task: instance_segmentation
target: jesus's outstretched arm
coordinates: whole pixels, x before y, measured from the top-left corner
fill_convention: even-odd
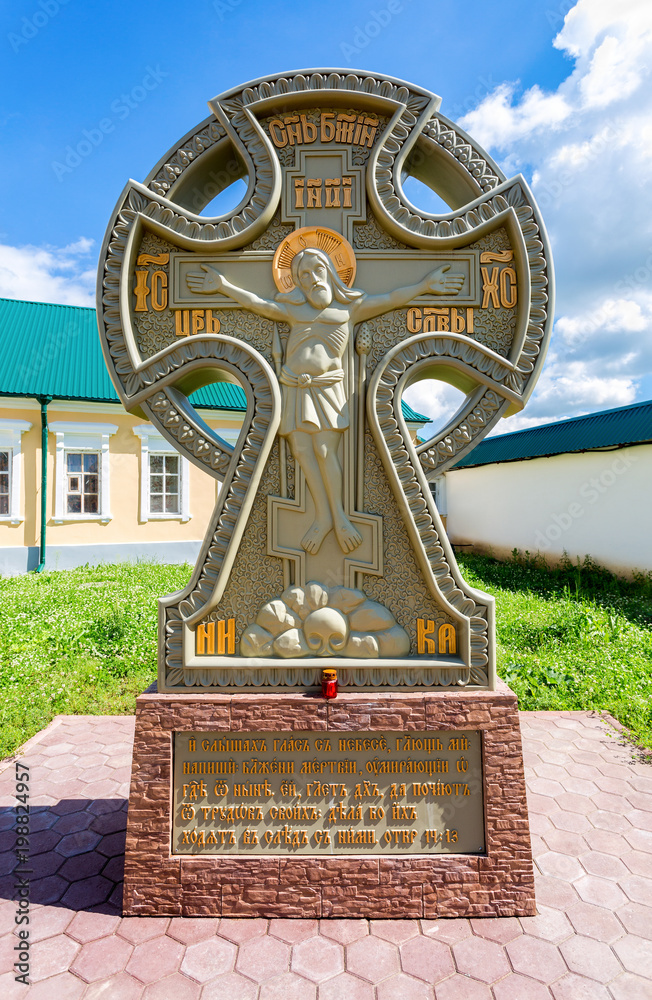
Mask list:
[[[450,269],[450,264],[445,264],[430,273],[421,281],[413,285],[401,287],[380,295],[366,295],[353,306],[353,322],[356,324],[405,305],[420,295],[428,293],[438,295],[457,295],[461,289],[464,282],[464,274],[447,274]]]
[[[188,273],[186,278],[188,286],[196,294],[214,294],[218,292],[232,298],[248,309],[257,314],[278,322],[287,321],[287,313],[282,305],[272,300],[264,299],[246,289],[231,283],[212,265],[200,264],[203,273],[195,272]]]

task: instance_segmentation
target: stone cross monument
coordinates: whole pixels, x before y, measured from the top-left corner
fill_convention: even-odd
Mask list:
[[[125,407],[151,421],[180,452],[220,483],[216,506],[195,570],[185,590],[160,600],[158,688],[139,698],[126,875],[126,910],[135,913],[207,912],[293,915],[289,883],[305,890],[307,913],[361,915],[532,912],[532,877],[515,698],[495,676],[494,601],[463,581],[429,486],[498,424],[527,403],[543,363],[551,322],[552,270],[546,234],[524,177],[506,178],[479,145],[439,111],[440,99],[419,87],[366,73],[320,69],[256,80],[209,101],[211,114],[166,154],[143,183],[129,181],[109,222],[98,278],[98,320],[106,363]],[[464,399],[455,416],[427,442],[413,441],[401,413],[405,388],[422,379],[437,379],[461,389]],[[231,446],[207,426],[191,403],[195,390],[222,379],[242,386],[248,403],[239,438]],[[402,187],[412,175],[434,190],[450,207],[440,215],[412,205]],[[241,177],[248,185],[241,203],[224,216],[210,215],[212,199]],[[340,692],[333,703],[320,698],[323,669]],[[172,804],[170,814],[145,806],[151,791]],[[307,855],[323,868],[319,887],[302,866]],[[258,879],[273,886],[264,902],[251,888]],[[450,872],[476,887],[459,893]]]

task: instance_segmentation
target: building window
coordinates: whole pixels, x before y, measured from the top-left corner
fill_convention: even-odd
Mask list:
[[[6,523],[19,524],[25,519],[21,509],[20,497],[21,485],[21,440],[22,434],[31,429],[32,424],[22,420],[0,419],[0,520]]]
[[[89,514],[96,515],[100,513],[99,469],[100,457],[97,452],[79,452],[67,451],[66,456],[66,473],[67,477],[66,492],[66,514]]]
[[[110,502],[110,470],[109,437],[118,431],[117,425],[66,421],[56,421],[49,424],[49,429],[56,437],[55,486],[55,500],[54,523],[60,523],[66,520],[96,520],[107,522],[111,519]]]
[[[151,514],[172,514],[177,515],[181,514],[180,489],[179,456],[162,454],[149,453],[149,510]]]
[[[0,516],[7,517],[10,513],[11,481],[11,474],[12,450],[0,450]]]
[[[443,517],[447,517],[447,502],[446,481],[445,474],[435,478],[430,484],[430,488],[439,514]]]
[[[151,424],[136,425],[133,430],[141,441],[140,518],[141,522],[160,519],[179,519],[184,522],[190,519],[189,502],[189,461],[176,450]]]

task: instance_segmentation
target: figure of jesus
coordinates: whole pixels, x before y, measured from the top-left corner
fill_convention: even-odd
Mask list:
[[[363,539],[347,516],[343,504],[343,473],[338,454],[342,434],[349,427],[349,409],[344,387],[343,355],[354,327],[360,323],[405,305],[421,294],[457,295],[463,285],[464,275],[448,274],[451,265],[442,265],[416,284],[377,295],[369,295],[360,290],[349,288],[341,281],[328,255],[318,249],[307,248],[295,255],[290,266],[295,287],[291,292],[277,294],[274,300],[263,299],[247,289],[232,284],[212,265],[201,265],[202,273],[187,274],[187,284],[194,293],[205,294],[223,293],[258,315],[290,326],[280,380],[282,387],[282,413],[279,434],[288,440],[293,455],[303,472],[315,506],[315,520],[300,542],[305,551],[315,554],[332,529],[344,554],[353,551]]]

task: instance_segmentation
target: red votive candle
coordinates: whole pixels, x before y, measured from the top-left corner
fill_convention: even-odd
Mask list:
[[[333,669],[324,669],[322,672],[322,696],[326,699],[333,699],[337,697],[338,691],[337,671]]]

